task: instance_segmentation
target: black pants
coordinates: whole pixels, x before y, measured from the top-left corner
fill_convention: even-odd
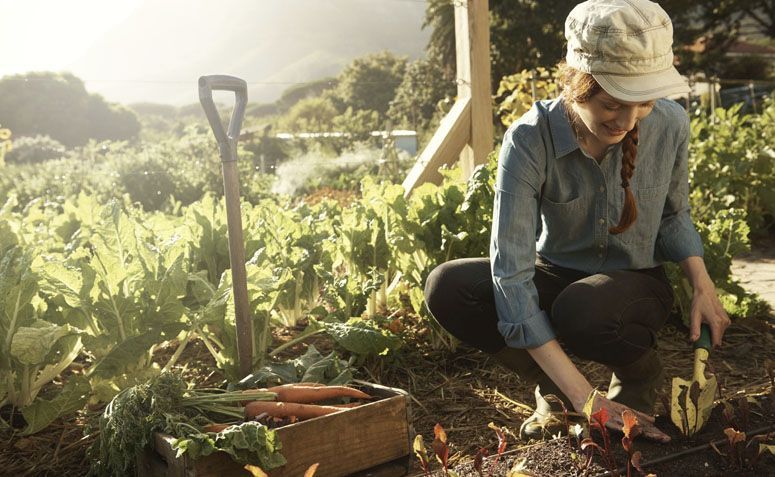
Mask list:
[[[663,267],[630,271],[622,270],[590,275],[584,272],[557,266],[538,257],[535,266],[534,282],[538,291],[540,308],[549,314],[552,327],[563,346],[576,356],[611,366],[625,366],[632,363],[650,349],[656,347],[656,334],[666,321],[673,304],[673,292]],[[497,318],[489,258],[455,260],[442,264],[432,271],[425,284],[425,297],[428,308],[437,321],[454,336],[469,345],[488,353],[495,353],[507,346],[497,328]]]

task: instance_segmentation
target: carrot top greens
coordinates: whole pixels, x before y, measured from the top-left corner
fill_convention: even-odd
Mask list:
[[[256,465],[267,470],[283,465],[286,459],[278,452],[282,446],[272,430],[256,422],[247,422],[217,434],[204,432],[200,429],[217,417],[243,418],[243,409],[239,402],[246,400],[270,400],[275,398],[275,393],[257,390],[246,396],[247,391],[226,392],[220,389],[189,389],[186,383],[179,375],[172,373],[163,373],[147,383],[127,388],[121,392],[109,403],[100,419],[100,436],[91,450],[93,462],[90,475],[133,475],[136,455],[152,443],[155,432],[167,433],[178,438],[173,444],[180,454],[189,453],[193,458],[219,451],[230,453],[237,462]]]

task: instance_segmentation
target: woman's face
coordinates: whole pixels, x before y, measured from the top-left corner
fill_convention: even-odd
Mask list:
[[[656,101],[651,101],[640,103],[633,103],[617,100],[604,91],[600,91],[588,101],[583,103],[573,103],[573,108],[587,130],[582,132],[585,139],[607,146],[620,142],[625,136],[627,132],[634,128],[637,122],[650,114]]]

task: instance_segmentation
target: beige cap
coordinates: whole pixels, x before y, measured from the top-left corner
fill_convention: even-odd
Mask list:
[[[589,0],[578,5],[570,12],[565,23],[565,35],[568,42],[566,61],[569,66],[591,74],[604,90],[616,99],[631,102],[648,101],[675,94],[690,92],[689,86],[673,65],[674,57],[672,49],[673,35],[672,23],[666,12],[656,3],[646,0]]]

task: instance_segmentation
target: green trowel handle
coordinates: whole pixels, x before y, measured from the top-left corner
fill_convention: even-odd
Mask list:
[[[710,330],[708,324],[701,324],[701,332],[700,336],[698,340],[694,342],[693,347],[695,350],[700,348],[704,349],[709,350],[711,349],[711,345]]]

